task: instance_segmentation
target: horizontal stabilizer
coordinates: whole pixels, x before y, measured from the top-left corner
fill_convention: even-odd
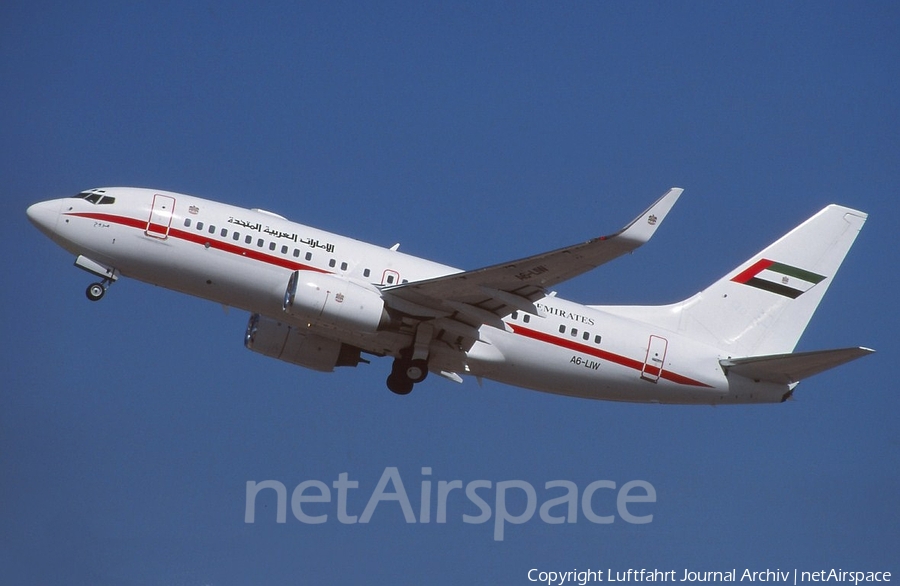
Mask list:
[[[726,373],[733,373],[754,380],[786,384],[791,384],[824,371],[841,365],[874,352],[874,350],[862,347],[849,348],[807,352],[760,356],[719,360]]]

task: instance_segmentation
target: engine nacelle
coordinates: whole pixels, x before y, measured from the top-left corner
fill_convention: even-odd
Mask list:
[[[319,371],[328,372],[339,366],[356,366],[361,360],[360,349],[331,339],[302,331],[297,328],[258,314],[253,314],[249,320],[245,337],[245,346],[253,351],[294,364]]]
[[[373,333],[389,320],[383,299],[378,292],[348,280],[329,275],[307,271],[294,271],[289,280],[284,297],[284,310],[290,315],[300,317],[312,323],[341,329]]]

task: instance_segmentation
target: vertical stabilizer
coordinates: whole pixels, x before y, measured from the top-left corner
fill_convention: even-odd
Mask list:
[[[867,214],[846,207],[830,205],[687,302],[683,309],[679,328],[692,337],[705,338],[736,356],[746,356],[792,352],[866,220]]]
[[[867,218],[866,213],[836,205],[829,205],[771,245],[739,266],[703,291],[680,303],[657,307],[604,307],[600,308],[620,315],[666,327],[700,341],[720,348],[732,356],[753,356],[788,353],[793,350]]]

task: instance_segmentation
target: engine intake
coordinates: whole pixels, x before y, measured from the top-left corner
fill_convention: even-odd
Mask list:
[[[293,271],[285,291],[283,308],[288,314],[306,319],[311,323],[341,329],[373,333],[386,324],[389,319],[383,299],[378,292],[351,281],[330,275],[305,271]]]
[[[355,366],[362,361],[360,349],[328,338],[302,331],[297,328],[258,314],[253,314],[249,320],[245,336],[245,346],[252,351],[308,368],[324,372],[331,372],[335,367],[346,366]]]

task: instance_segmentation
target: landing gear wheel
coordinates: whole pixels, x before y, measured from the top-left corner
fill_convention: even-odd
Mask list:
[[[412,390],[414,385],[424,380],[428,374],[428,364],[426,359],[415,359],[411,358],[412,352],[412,348],[401,351],[400,356],[393,361],[391,372],[387,379],[387,386],[393,392],[400,395],[404,395],[409,394]]]
[[[418,383],[424,381],[428,374],[427,362],[422,359],[415,359],[408,363],[405,368],[405,376],[413,383]]]
[[[106,289],[102,283],[94,283],[89,285],[86,291],[86,295],[89,300],[94,301],[98,301],[105,295]]]
[[[392,373],[387,379],[387,386],[392,392],[398,395],[407,395],[412,391],[414,384],[411,380],[404,376]]]

